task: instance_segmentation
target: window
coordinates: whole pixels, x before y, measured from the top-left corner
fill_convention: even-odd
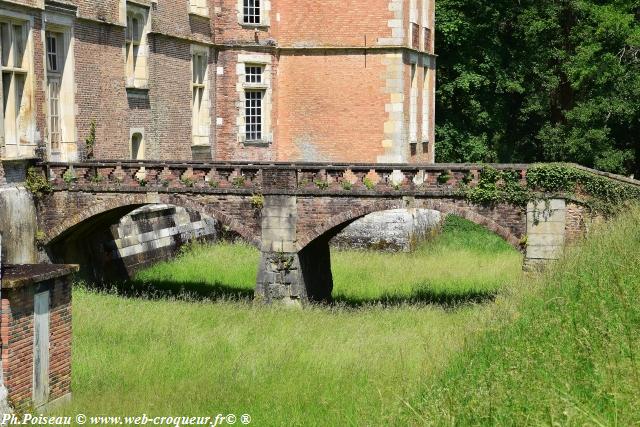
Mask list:
[[[62,34],[48,31],[46,34],[47,62],[48,72],[59,72],[61,67],[61,62]]]
[[[264,68],[260,65],[245,65],[245,83],[261,84],[263,83],[262,78]]]
[[[60,150],[61,136],[62,132],[61,127],[61,117],[60,94],[61,80],[64,61],[63,57],[64,53],[63,42],[64,38],[62,33],[47,31],[45,36],[47,65],[47,82],[48,114],[48,123],[49,139],[51,151],[56,152]]]
[[[243,107],[238,111],[238,116],[236,117],[238,142],[250,145],[264,146],[273,142],[273,136],[271,123],[272,109],[272,89],[271,85],[272,73],[272,67],[271,63],[273,58],[270,54],[238,54],[237,91],[238,99]]]
[[[247,141],[257,141],[262,140],[262,104],[264,92],[257,90],[247,90],[245,93],[245,135]]]
[[[147,84],[147,55],[145,47],[146,41],[146,24],[148,11],[142,8],[128,5],[126,34],[125,41],[126,69],[127,87],[140,88],[146,88]]]
[[[261,0],[243,0],[243,22],[246,24],[261,24]]]
[[[208,56],[206,52],[202,51],[192,53],[192,127],[193,145],[204,145],[209,144],[209,137],[210,131],[209,126],[210,120],[209,113],[208,82],[207,78],[208,62]]]
[[[258,141],[263,139],[263,103],[265,91],[263,78],[264,70],[264,65],[249,64],[245,64],[245,86],[247,89],[245,92],[245,139],[248,141]]]
[[[144,160],[145,156],[144,155],[144,141],[143,136],[141,132],[133,132],[131,139],[131,160]]]
[[[0,66],[2,77],[0,90],[3,94],[0,121],[0,137],[4,138],[5,144],[19,144],[21,130],[26,123],[21,123],[21,108],[29,70],[28,63],[28,58],[25,58],[26,45],[28,37],[28,28],[26,23],[11,21],[0,22]]]

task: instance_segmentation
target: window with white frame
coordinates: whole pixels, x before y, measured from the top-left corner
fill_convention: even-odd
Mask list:
[[[146,39],[148,10],[142,8],[127,4],[127,22],[125,42],[126,68],[127,87],[142,88],[146,88],[147,84],[147,58]]]
[[[247,90],[245,93],[245,133],[246,141],[259,141],[263,139],[263,106],[264,90]]]
[[[60,95],[61,81],[64,64],[64,34],[57,32],[47,31],[45,35],[47,66],[47,95],[48,117],[48,127],[50,147],[52,151],[59,151],[60,147],[62,130]]]
[[[208,56],[206,51],[201,50],[192,52],[192,127],[193,145],[205,145],[209,143],[210,126],[208,84]]]
[[[21,109],[25,88],[30,67],[30,60],[25,54],[27,48],[28,32],[28,24],[24,22],[6,19],[8,20],[0,20],[0,70],[1,74],[0,87],[1,97],[0,132],[0,147],[2,141],[6,144],[18,144],[21,132]]]
[[[243,0],[243,22],[246,24],[262,24],[261,15],[261,0]]]
[[[263,103],[266,89],[264,79],[264,65],[258,64],[245,64],[245,141],[258,141],[263,140],[263,129],[264,122],[263,118],[264,112]]]
[[[209,9],[207,5],[207,0],[190,0],[190,13],[191,13],[203,16],[209,16]]]

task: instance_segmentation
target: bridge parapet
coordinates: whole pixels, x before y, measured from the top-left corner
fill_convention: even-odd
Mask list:
[[[468,164],[406,165],[392,164],[333,164],[245,163],[155,162],[102,161],[77,163],[44,163],[50,181],[56,191],[66,191],[157,192],[237,193],[286,194],[346,194],[359,193],[382,194],[452,194],[463,183],[473,187],[478,181],[482,170],[488,166],[501,170],[514,170],[524,183],[528,165],[518,164],[496,164],[492,165]]]

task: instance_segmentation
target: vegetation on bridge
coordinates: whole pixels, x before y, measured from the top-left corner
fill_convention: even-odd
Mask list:
[[[460,195],[470,202],[478,204],[487,205],[498,203],[509,203],[519,206],[525,206],[527,202],[545,198],[555,194],[567,196],[578,200],[584,203],[597,213],[608,215],[618,212],[632,201],[640,199],[640,187],[593,173],[568,164],[557,163],[553,164],[537,164],[527,170],[526,179],[523,183],[517,171],[509,170],[499,171],[488,166],[483,169],[477,182],[473,185],[463,183],[460,190]]]

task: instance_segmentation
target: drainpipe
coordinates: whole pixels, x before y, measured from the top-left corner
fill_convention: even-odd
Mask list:
[[[4,379],[4,369],[1,349],[0,351],[0,415],[2,415],[2,419],[0,419],[0,425],[5,425],[4,420],[3,421],[4,416],[12,413],[11,409],[8,403],[8,392],[5,386]],[[3,288],[2,279],[2,236],[0,233],[0,305],[2,300],[2,286]],[[0,328],[2,325],[2,319],[4,312],[3,314],[0,306]]]

